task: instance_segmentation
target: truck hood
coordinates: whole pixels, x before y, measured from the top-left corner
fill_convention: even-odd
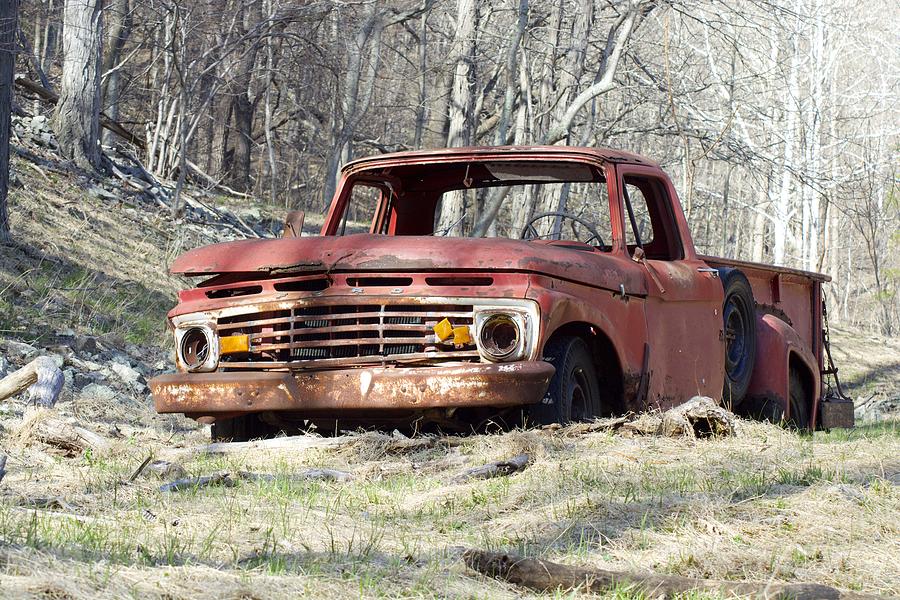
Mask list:
[[[619,268],[620,257],[583,248],[551,245],[545,243],[497,238],[448,238],[429,236],[389,236],[366,234],[248,240],[217,244],[194,249],[176,259],[170,269],[172,273],[193,276],[227,273],[308,274],[323,272],[387,272],[496,271],[537,273],[612,290],[619,290],[622,284],[629,293],[645,294],[643,278],[631,277],[629,270]]]

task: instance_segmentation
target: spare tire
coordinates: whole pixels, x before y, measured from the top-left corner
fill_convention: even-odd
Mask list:
[[[738,406],[746,394],[754,368],[757,348],[755,302],[749,281],[741,271],[731,268],[719,268],[718,273],[724,289],[723,316],[723,329],[725,340],[725,381],[723,393],[723,401],[734,408]]]

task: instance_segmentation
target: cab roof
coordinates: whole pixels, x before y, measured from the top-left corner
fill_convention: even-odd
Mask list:
[[[342,171],[345,175],[370,169],[419,163],[454,162],[517,158],[534,160],[555,161],[570,159],[579,160],[591,159],[604,162],[658,166],[654,161],[633,153],[605,148],[565,146],[481,146],[409,151],[377,155],[356,159],[343,166]]]

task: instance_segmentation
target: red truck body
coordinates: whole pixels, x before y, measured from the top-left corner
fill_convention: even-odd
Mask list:
[[[446,421],[461,409],[497,410],[538,405],[559,390],[559,366],[544,359],[560,340],[575,340],[589,351],[596,383],[587,385],[599,403],[581,417],[669,407],[701,394],[721,400],[733,355],[752,353],[752,374],[741,401],[779,408],[784,418],[799,411],[791,381],[802,382],[802,426],[815,424],[822,394],[822,285],[827,275],[698,255],[674,188],[660,168],[643,157],[611,150],[552,146],[448,149],[391,154],[358,160],[345,166],[320,236],[238,241],[195,249],[176,259],[171,272],[205,278],[197,287],[182,291],[169,316],[176,338],[179,372],[151,380],[157,410],[221,423],[255,413],[276,424],[305,419],[352,417],[366,422],[405,415]],[[562,238],[559,224],[551,240],[433,236],[435,219],[446,192],[472,187],[485,190],[511,183],[534,186],[549,180],[569,186],[601,185],[604,201],[582,210],[603,212],[607,231],[586,241]],[[742,272],[752,288],[751,325],[755,343],[748,350],[723,321],[723,274]],[[355,190],[364,185],[378,192],[368,233],[344,234]],[[637,194],[647,202],[647,230],[640,235],[632,205]],[[441,340],[435,326],[445,319],[464,337]],[[585,217],[561,212],[556,222]],[[498,357],[496,343],[509,345],[508,354]]]

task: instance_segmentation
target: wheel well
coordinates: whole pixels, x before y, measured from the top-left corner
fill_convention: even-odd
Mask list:
[[[789,355],[789,372],[796,371],[800,376],[804,392],[807,411],[807,414],[811,414],[813,409],[812,402],[813,398],[814,380],[812,374],[804,361],[795,353],[791,352]]]
[[[572,322],[564,325],[555,330],[548,340],[564,336],[572,336],[581,338],[587,343],[590,349],[597,374],[603,410],[606,415],[624,414],[624,386],[623,375],[619,359],[612,341],[597,327],[585,322]]]

